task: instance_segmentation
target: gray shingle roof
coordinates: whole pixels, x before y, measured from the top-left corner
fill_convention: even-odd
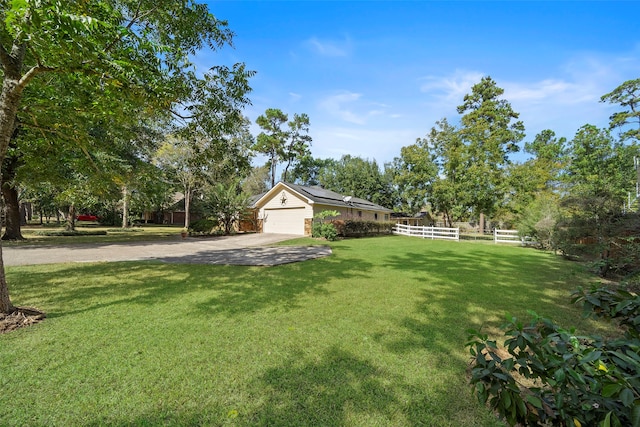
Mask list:
[[[376,204],[364,199],[352,197],[347,201],[344,199],[349,197],[323,188],[315,186],[311,187],[307,187],[283,182],[281,183],[286,186],[315,203],[339,207],[350,207],[363,210],[391,212],[392,210]]]

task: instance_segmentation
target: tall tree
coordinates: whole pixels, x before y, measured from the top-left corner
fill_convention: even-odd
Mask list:
[[[294,165],[288,176],[289,181],[295,184],[306,186],[315,186],[320,185],[320,175],[324,169],[331,169],[336,165],[337,161],[331,158],[324,159],[318,158],[314,158],[311,154],[306,154],[296,163]]]
[[[568,254],[575,254],[575,249],[581,246],[581,250],[587,251],[599,258],[598,265],[601,274],[605,276],[611,267],[610,248],[612,244],[621,234],[621,225],[625,225],[625,219],[622,213],[622,207],[628,192],[634,188],[636,175],[633,169],[633,156],[639,154],[638,146],[634,145],[625,145],[613,138],[608,130],[598,128],[592,125],[585,125],[579,129],[569,146],[567,166],[563,177],[565,185],[561,202],[562,209],[558,229],[560,249]],[[591,245],[575,245],[583,237],[595,242]],[[631,230],[637,227],[637,219],[633,217],[634,226]]]
[[[1,0],[0,7],[0,66],[4,75],[0,92],[0,164],[4,161],[26,89],[35,82],[48,76],[75,76],[93,84],[93,92],[110,91],[114,100],[119,96],[127,100],[138,98],[138,105],[167,110],[178,100],[182,100],[201,86],[191,65],[190,56],[203,47],[216,49],[231,41],[232,34],[225,22],[217,20],[208,10],[206,5],[190,1],[160,0],[116,0],[108,2],[61,2],[57,0],[42,0],[37,2]],[[212,84],[223,82],[229,85],[218,92],[221,100],[241,97],[248,74],[241,65],[232,69],[218,68],[211,79]],[[15,309],[11,302],[0,255],[0,313],[12,313]],[[225,115],[225,109],[217,109],[220,114]]]
[[[154,163],[160,168],[165,171],[167,178],[177,184],[181,191],[184,197],[185,218],[183,227],[188,228],[190,224],[191,203],[194,193],[203,185],[204,179],[204,165],[202,162],[204,158],[200,154],[202,150],[198,147],[197,143],[174,137],[168,137],[165,141],[159,148],[154,159]]]
[[[265,111],[265,114],[259,116],[255,121],[263,131],[258,135],[254,150],[267,156],[270,169],[271,183],[271,187],[275,186],[276,169],[278,164],[282,158],[287,137],[286,131],[282,129],[283,124],[287,122],[288,116],[279,109],[270,108]]]
[[[263,131],[258,135],[254,150],[267,156],[271,179],[271,187],[275,185],[277,167],[279,163],[284,162],[285,166],[282,176],[284,181],[288,181],[289,168],[294,167],[310,155],[310,146],[312,139],[308,134],[310,121],[308,115],[304,113],[300,114],[294,113],[293,118],[288,122],[288,116],[279,109],[269,108],[256,121]],[[287,129],[281,128],[286,123]]]
[[[372,201],[386,207],[393,200],[392,193],[392,183],[384,176],[375,160],[370,160],[359,157],[354,157],[350,155],[343,155],[341,159],[321,170],[319,174],[319,182],[323,187],[341,194],[354,196]]]
[[[537,190],[555,190],[559,184],[560,176],[564,167],[566,151],[566,138],[563,137],[557,138],[554,131],[546,129],[537,134],[533,141],[525,143],[525,152],[533,155],[533,158],[529,162],[537,179]]]
[[[621,132],[620,140],[630,140],[640,141],[640,79],[627,80],[611,92],[602,96],[601,101],[619,105],[626,110],[614,113],[610,118],[610,129],[616,128],[627,129]]]
[[[242,189],[244,193],[253,196],[261,195],[269,190],[270,174],[269,164],[252,168],[242,182]]]
[[[525,143],[525,152],[534,156],[523,163],[510,164],[507,169],[507,178],[508,188],[507,193],[508,211],[518,217],[531,206],[538,212],[540,203],[534,202],[540,196],[546,204],[558,199],[561,182],[561,175],[564,169],[566,160],[566,141],[564,137],[558,139],[552,130],[543,130],[531,141]]]
[[[509,163],[508,154],[519,151],[518,144],[524,137],[524,126],[522,122],[517,120],[519,116],[512,108],[509,102],[501,98],[504,92],[491,77],[483,77],[481,81],[473,86],[470,94],[465,95],[463,104],[457,107],[458,113],[462,114],[460,134],[467,147],[468,154],[465,166],[466,183],[471,199],[471,205],[475,214],[480,215],[482,228],[484,224],[482,222],[483,214],[491,214],[496,211],[504,197],[505,190],[504,186],[505,168]]]
[[[394,166],[395,172],[393,180],[398,189],[400,201],[400,206],[398,206],[402,211],[410,214],[414,214],[418,212],[427,205],[428,194],[432,191],[432,186],[437,177],[438,169],[429,146],[425,139],[418,139],[415,144],[403,147],[401,149],[400,157],[394,159]]]
[[[283,159],[286,164],[283,174],[283,181],[287,182],[289,168],[298,164],[301,160],[310,155],[310,146],[312,139],[308,134],[310,125],[308,115],[304,113],[300,114],[294,113],[293,119],[288,122],[289,131],[287,136],[288,138],[283,151]]]
[[[467,217],[471,208],[471,201],[470,186],[466,184],[468,159],[469,155],[468,148],[465,144],[458,129],[449,123],[446,119],[441,119],[431,130],[428,136],[422,142],[423,146],[428,147],[432,150],[434,162],[437,166],[437,176],[431,186],[431,193],[428,198],[434,210],[443,214],[445,225],[452,227],[454,222],[459,221]]]

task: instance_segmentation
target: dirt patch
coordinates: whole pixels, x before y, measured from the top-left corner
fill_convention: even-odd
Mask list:
[[[12,314],[4,314],[0,313],[0,334],[5,333],[41,322],[46,316],[44,313],[34,308],[28,307],[18,307]]]

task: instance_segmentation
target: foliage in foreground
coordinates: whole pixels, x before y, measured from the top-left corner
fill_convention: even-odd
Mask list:
[[[332,222],[328,222],[324,221],[328,218],[333,217],[335,218],[341,214],[335,210],[324,210],[314,215],[314,218],[318,220],[313,223],[312,232],[312,237],[317,238],[324,238],[327,240],[332,241],[337,240],[338,236],[337,230],[335,226]]]
[[[473,357],[471,381],[480,402],[487,403],[512,425],[519,424],[533,426],[550,424],[564,426],[640,426],[640,296],[621,289],[613,290],[602,287],[586,292],[580,289],[574,293],[573,302],[583,302],[585,314],[615,319],[624,331],[623,338],[609,340],[595,336],[576,336],[573,330],[564,330],[549,319],[534,315],[533,321],[525,325],[512,316],[503,327],[508,338],[504,343],[504,349],[499,349],[495,341],[476,331],[472,331],[467,345]]]

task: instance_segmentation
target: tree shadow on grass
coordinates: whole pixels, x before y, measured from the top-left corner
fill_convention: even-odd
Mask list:
[[[587,327],[587,321],[581,318],[579,308],[570,306],[570,291],[580,285],[585,285],[588,280],[585,275],[577,274],[577,267],[560,258],[546,257],[530,250],[514,248],[513,252],[494,251],[489,249],[466,253],[449,250],[438,250],[422,253],[411,252],[390,257],[384,266],[411,274],[422,289],[415,303],[415,311],[403,319],[400,324],[408,334],[398,337],[376,336],[377,341],[384,343],[392,352],[402,353],[411,351],[417,348],[427,348],[447,354],[460,354],[467,337],[467,330],[488,327],[494,331],[503,323],[507,314],[526,317],[529,309],[543,316],[563,319],[565,327],[581,325]]]
[[[278,267],[254,269],[251,273],[222,282],[218,284],[215,294],[193,307],[202,314],[223,313],[230,315],[240,314],[266,308],[295,309],[300,297],[314,295],[324,295],[329,294],[324,285],[333,280],[345,280],[368,276],[368,270],[372,269],[372,264],[363,260],[344,260],[339,258],[331,257],[308,262],[283,265]]]
[[[256,267],[168,264],[149,262],[124,262],[81,264],[62,264],[11,268],[8,273],[14,303],[35,306],[46,312],[49,318],[120,306],[126,304],[144,309],[154,305],[174,301],[180,307],[186,299],[191,303],[186,309],[197,315],[210,315],[216,313],[235,315],[270,308],[290,309],[296,307],[298,299],[307,295],[324,294],[328,291],[323,286],[331,280],[366,276],[371,264],[365,261],[346,261],[333,257],[273,267]]]
[[[477,404],[471,396],[463,398],[456,393],[451,393],[451,384],[441,379],[418,379],[409,383],[407,379],[373,363],[362,356],[354,354],[334,345],[312,361],[306,360],[302,354],[292,356],[277,367],[269,369],[256,379],[253,389],[259,391],[253,400],[260,403],[257,408],[239,417],[242,426],[334,426],[357,425],[451,426],[466,426],[487,425],[486,420],[477,420]],[[443,359],[434,363],[446,364],[447,360]]]
[[[352,424],[363,424],[362,418],[357,422],[359,416],[368,419],[384,420],[381,424],[392,425],[395,411],[398,405],[398,401],[390,385],[394,381],[389,375],[369,362],[334,346],[327,351],[316,362],[301,363],[302,355],[288,359],[280,366],[268,370],[256,381],[255,390],[261,390],[260,395],[255,398],[262,402],[259,407],[252,412],[243,416],[243,425],[264,426],[340,426]]]

